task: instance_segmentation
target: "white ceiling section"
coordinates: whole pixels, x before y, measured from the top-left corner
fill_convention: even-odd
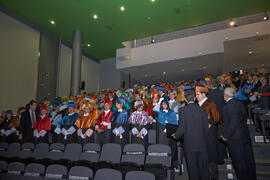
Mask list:
[[[137,66],[174,60],[177,59],[182,59],[204,55],[220,53],[224,53],[224,42],[226,41],[246,38],[255,36],[257,31],[261,35],[270,34],[270,20],[261,22],[235,27],[202,34],[181,38],[162,42],[158,43],[154,43],[150,45],[142,46],[134,48],[131,48],[131,58],[126,60],[120,60],[116,58],[116,68],[120,69]]]

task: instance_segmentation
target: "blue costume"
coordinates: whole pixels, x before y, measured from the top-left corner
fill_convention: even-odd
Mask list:
[[[235,96],[235,98],[241,101],[249,100],[248,99],[248,95],[245,91],[244,88],[240,88],[237,92]]]
[[[170,110],[167,112],[163,111],[159,111],[158,116],[158,121],[161,125],[165,126],[168,122],[168,124],[178,125],[178,121],[176,115],[176,113],[174,111]]]
[[[68,115],[64,116],[64,118],[60,121],[59,125],[60,124],[63,126],[69,126],[74,125],[74,124],[79,117],[80,116],[76,113],[71,114],[73,115]]]

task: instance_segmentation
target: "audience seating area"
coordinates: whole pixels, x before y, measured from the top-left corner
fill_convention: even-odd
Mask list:
[[[0,170],[1,172],[0,179],[34,179],[74,179],[85,180],[89,179],[100,180],[123,180],[148,180],[163,179],[167,176],[167,180],[171,178],[166,175],[173,171],[170,167],[171,161],[171,150],[169,146],[160,144],[149,145],[146,152],[145,147],[140,144],[126,144],[122,150],[121,145],[112,143],[104,144],[101,148],[99,144],[90,143],[83,145],[76,143],[67,144],[57,143],[50,144],[42,143],[37,144],[29,143],[20,144],[16,143],[6,144],[8,143],[0,143]]]

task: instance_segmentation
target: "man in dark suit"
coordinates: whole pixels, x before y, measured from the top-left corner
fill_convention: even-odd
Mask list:
[[[255,92],[258,91],[258,90],[261,86],[262,85],[259,79],[258,80],[258,76],[255,75],[251,78],[253,78],[253,83],[252,81],[253,85],[252,83],[253,87],[252,91],[254,92],[255,90]]]
[[[221,137],[223,141],[227,142],[231,157],[233,166],[238,180],[256,180],[256,170],[251,141],[247,124],[246,123],[247,117],[244,106],[241,102],[234,98],[236,91],[232,88],[226,88],[224,91],[224,98],[227,103],[226,104],[223,110],[223,117],[224,125],[223,134]]]
[[[37,117],[37,115],[36,111],[37,105],[36,101],[32,100],[31,100],[29,104],[29,109],[28,109],[24,112],[21,115],[19,131],[19,140],[22,140],[24,142],[32,142],[33,140],[33,129],[34,131],[33,125],[36,121]]]
[[[184,139],[184,152],[186,159],[188,169],[189,179],[192,180],[199,180],[197,179],[205,180],[209,180],[208,161],[207,143],[208,137],[208,121],[207,114],[205,110],[194,103],[195,95],[194,91],[190,90],[185,93],[185,97],[188,105],[184,107],[179,110],[179,126],[176,132],[172,136],[177,139],[181,138]]]
[[[258,93],[260,93],[257,95],[260,95],[258,102],[260,108],[261,107],[263,109],[269,110],[270,106],[269,108],[269,104],[270,98],[269,100],[270,94],[270,87],[268,83],[267,84],[267,80],[266,77],[262,76],[261,78],[260,76],[260,81],[261,85],[258,89]]]

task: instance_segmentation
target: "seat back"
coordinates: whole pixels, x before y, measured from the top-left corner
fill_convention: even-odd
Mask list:
[[[99,169],[96,173],[94,180],[122,180],[122,176],[121,172],[118,171],[113,169]]]
[[[18,143],[13,143],[9,144],[9,145],[6,155],[9,157],[16,157],[16,156],[20,151],[20,147],[22,146]]]
[[[112,143],[108,143],[103,145],[99,161],[105,161],[110,162],[114,164],[119,164],[121,159],[121,152],[122,154],[121,146],[118,144]]]
[[[121,163],[125,162],[129,162],[136,163],[138,165],[142,165],[144,164],[145,156],[145,149],[143,145],[141,144],[127,144],[124,146],[123,153],[121,160]]]
[[[49,149],[51,153],[52,152],[64,152],[65,148],[65,145],[62,143],[54,143],[52,144],[51,144]]]
[[[101,149],[99,144],[92,143],[88,143],[83,146],[83,152],[81,154],[79,159],[83,161],[97,162],[100,156],[100,149]]]
[[[49,151],[49,144],[44,143],[41,143],[37,144],[33,152],[33,157],[38,159],[40,158],[42,158],[40,159],[45,158]]]
[[[18,175],[23,173],[25,168],[25,164],[24,164],[20,162],[13,162],[9,164],[7,168],[8,174],[18,174]]]
[[[65,166],[57,164],[52,164],[54,165],[50,165],[47,167],[45,177],[48,178],[62,178],[62,177],[67,175],[67,168]]]
[[[0,174],[2,171],[6,171],[7,170],[7,166],[8,166],[7,162],[3,161],[0,161]]]
[[[160,144],[149,145],[147,152],[146,160],[145,164],[160,164],[166,167],[170,167],[171,165],[171,158],[172,160],[171,153],[171,149],[168,145]]]
[[[81,144],[75,143],[70,143],[72,144],[67,144],[64,154],[64,159],[69,159],[67,160],[75,161],[79,160],[80,155],[82,151],[82,147]]]
[[[24,175],[27,176],[37,176],[35,177],[43,175],[45,172],[45,166],[41,164],[37,163],[32,163],[30,164],[29,164],[26,166]]]
[[[87,167],[81,166],[75,166],[71,168],[69,172],[69,179],[73,179],[88,180],[89,178],[93,178],[93,170]]]
[[[129,173],[128,171],[125,177],[125,180],[155,180],[155,176],[151,173],[150,172],[136,171],[130,171]]]

